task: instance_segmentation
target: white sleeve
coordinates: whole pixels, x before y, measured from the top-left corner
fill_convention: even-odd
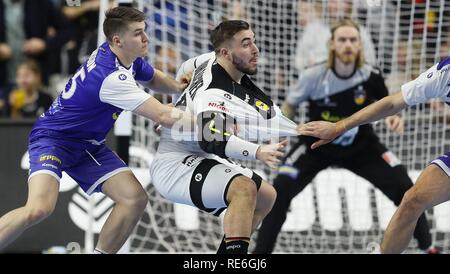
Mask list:
[[[215,52],[208,52],[210,53],[203,54],[189,59],[183,63],[182,64],[178,70],[177,73],[175,80],[179,81],[183,75],[187,73],[192,72],[201,64],[206,61],[210,60],[211,58],[215,58]]]
[[[194,57],[182,63],[177,72],[175,79],[176,81],[180,81],[181,77],[187,73],[192,73],[199,65],[208,60],[212,58],[215,58],[215,51],[211,52]],[[176,102],[181,95],[182,94],[173,94],[172,97],[172,102]]]
[[[151,97],[151,96],[137,86],[136,82],[132,75],[126,70],[117,70],[109,75],[105,78],[100,89],[99,96],[101,101],[115,106],[124,110],[133,111],[145,101]]]
[[[437,71],[437,64],[432,67],[426,71],[422,73],[419,77],[401,86],[401,91],[404,99],[407,105],[414,105],[426,102],[433,98],[437,98],[448,89],[446,79],[449,77],[444,77],[442,71]]]

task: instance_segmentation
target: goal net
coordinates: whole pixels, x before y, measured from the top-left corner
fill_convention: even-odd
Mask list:
[[[326,48],[319,38],[323,35],[314,28],[321,24],[326,26],[337,18],[348,16],[356,20],[363,26],[365,51],[368,62],[372,62],[381,69],[391,93],[398,91],[401,84],[414,78],[441,58],[449,54],[450,2],[442,0],[417,0],[413,1],[361,0],[348,1],[340,0],[200,0],[196,1],[180,0],[140,0],[140,6],[148,16],[148,32],[150,39],[149,59],[152,65],[172,75],[184,60],[211,50],[208,40],[209,31],[223,19],[246,19],[252,24],[260,51],[260,67],[254,80],[279,106],[290,88],[296,81],[303,67],[326,59]],[[309,186],[293,200],[288,217],[278,237],[275,253],[364,253],[374,243],[379,243],[395,208],[392,202],[365,180],[345,170],[330,168],[320,173]],[[162,198],[151,184],[151,179],[147,174],[145,184],[151,199],[145,214],[131,237],[131,252],[184,252],[207,253],[215,252],[223,234],[222,219],[203,213],[192,207],[174,204]],[[429,161],[450,149],[449,127],[450,113],[447,106],[439,102],[432,102],[407,109],[401,113],[405,120],[405,132],[400,137],[386,130],[383,122],[373,123],[381,139],[406,166],[414,181]],[[154,132],[152,123],[142,118],[134,117],[130,156],[130,165],[146,174],[158,144],[159,136]],[[426,212],[430,223],[434,244],[444,252],[450,252],[450,204],[445,203]],[[276,172],[271,171],[259,163],[250,162],[245,164],[261,173],[270,181],[276,176]],[[304,122],[307,105],[301,105],[296,122]],[[412,240],[407,252],[416,252],[416,241]],[[164,102],[168,102],[168,97],[160,97]]]

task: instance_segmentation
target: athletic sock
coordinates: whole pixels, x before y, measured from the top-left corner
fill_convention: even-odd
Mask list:
[[[216,254],[225,254],[227,253],[226,248],[225,235],[224,235],[221,242]]]
[[[250,238],[246,237],[227,237],[229,238],[225,238],[226,246],[226,253],[229,254],[247,254],[250,240]]]

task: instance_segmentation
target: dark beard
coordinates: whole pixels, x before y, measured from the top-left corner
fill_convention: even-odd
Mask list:
[[[233,60],[232,62],[236,69],[245,74],[250,75],[255,75],[257,72],[257,68],[256,68],[253,70],[250,68],[244,66],[244,61],[233,54],[232,55]]]

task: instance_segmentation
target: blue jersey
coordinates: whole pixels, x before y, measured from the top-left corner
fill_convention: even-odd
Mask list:
[[[154,70],[143,58],[137,58],[129,68],[124,67],[110,48],[108,44],[104,43],[92,53],[88,61],[82,65],[68,82],[65,88],[53,103],[49,110],[42,115],[35,124],[30,137],[44,135],[90,142],[96,144],[103,143],[107,134],[114,124],[122,110],[132,111],[151,96],[137,86],[136,81],[150,81],[154,75]]]

